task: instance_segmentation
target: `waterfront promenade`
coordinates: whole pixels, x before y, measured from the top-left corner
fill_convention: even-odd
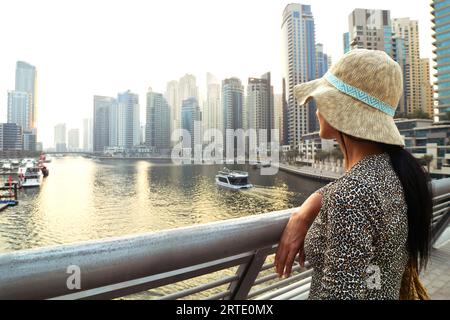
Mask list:
[[[279,163],[279,169],[283,171],[302,176],[322,181],[330,182],[336,180],[343,175],[340,173],[332,172],[310,167],[302,166],[302,167],[290,165],[283,163]]]
[[[429,293],[432,300],[450,300],[450,228],[449,226],[439,239],[433,249],[427,270],[420,276]]]

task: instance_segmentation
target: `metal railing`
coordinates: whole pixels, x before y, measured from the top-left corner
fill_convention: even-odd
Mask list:
[[[273,268],[273,257],[279,239],[293,209],[277,212],[146,234],[122,237],[0,254],[0,299],[107,299],[120,298],[139,293],[149,297],[161,299],[199,298],[208,299],[304,299],[308,296],[312,270],[307,263],[304,269],[297,264],[293,267],[293,276],[286,279],[279,279]],[[433,180],[434,209],[433,236],[436,240],[448,224],[449,219],[450,189],[450,179]],[[68,284],[74,275],[71,270],[79,270],[80,289],[72,289]]]

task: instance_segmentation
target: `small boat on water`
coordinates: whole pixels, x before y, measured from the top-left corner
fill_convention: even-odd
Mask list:
[[[222,169],[224,170],[219,171],[215,178],[216,184],[218,186],[234,190],[249,189],[253,187],[253,186],[249,181],[247,172],[230,170],[227,168]]]
[[[271,162],[266,162],[268,161],[264,162],[258,161],[251,166],[255,169],[257,169],[271,167]]]
[[[19,167],[18,174],[19,182],[20,186],[25,188],[30,187],[40,187],[42,178],[42,173],[40,168],[36,166],[29,163],[28,163],[24,166]]]

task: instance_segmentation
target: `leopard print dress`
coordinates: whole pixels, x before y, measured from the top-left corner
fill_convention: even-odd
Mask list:
[[[305,238],[305,256],[313,268],[309,299],[399,299],[401,281],[408,259],[407,242],[408,232],[407,209],[402,186],[393,168],[388,153],[383,153],[365,157],[352,167],[346,174],[317,191],[323,196],[321,209]]]

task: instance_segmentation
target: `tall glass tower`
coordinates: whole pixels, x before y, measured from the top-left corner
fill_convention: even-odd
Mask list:
[[[161,93],[153,92],[150,87],[147,93],[145,140],[146,145],[154,147],[159,151],[166,149],[170,149],[170,110],[167,101]]]
[[[118,94],[117,103],[118,101],[118,144],[120,147],[131,148],[139,144],[140,142],[140,117],[139,96],[135,94],[129,90]]]
[[[225,146],[232,141],[234,141],[234,146],[236,146],[237,141],[232,131],[226,131],[229,130],[234,130],[245,129],[246,125],[246,120],[244,106],[244,88],[239,78],[230,78],[222,81],[222,99],[223,121],[223,130]]]
[[[434,57],[437,81],[435,82],[437,95],[437,107],[439,111],[439,116],[443,116],[445,113],[450,111],[450,0],[432,0],[433,29],[434,31],[433,38],[435,39],[434,43]]]
[[[294,4],[288,4],[283,13],[283,20],[281,28],[282,32],[282,66],[283,80],[282,84],[283,90],[284,122],[287,127],[284,144],[289,144],[292,146],[297,147],[300,142],[301,136],[310,132],[310,117],[315,111],[310,104],[302,106],[297,105],[297,102],[294,96],[294,88],[297,84],[314,80],[316,76],[315,31],[314,20],[310,5]]]
[[[114,142],[112,142],[111,135],[111,128],[112,124],[111,117],[111,109],[117,104],[115,99],[111,97],[98,96],[94,96],[93,119],[93,151],[100,153],[104,152],[105,148],[111,146],[115,146]]]
[[[15,90],[16,91],[29,93],[31,98],[31,110],[30,115],[31,117],[30,122],[31,128],[36,128],[37,113],[36,106],[36,86],[37,72],[35,66],[19,60],[16,64]]]

